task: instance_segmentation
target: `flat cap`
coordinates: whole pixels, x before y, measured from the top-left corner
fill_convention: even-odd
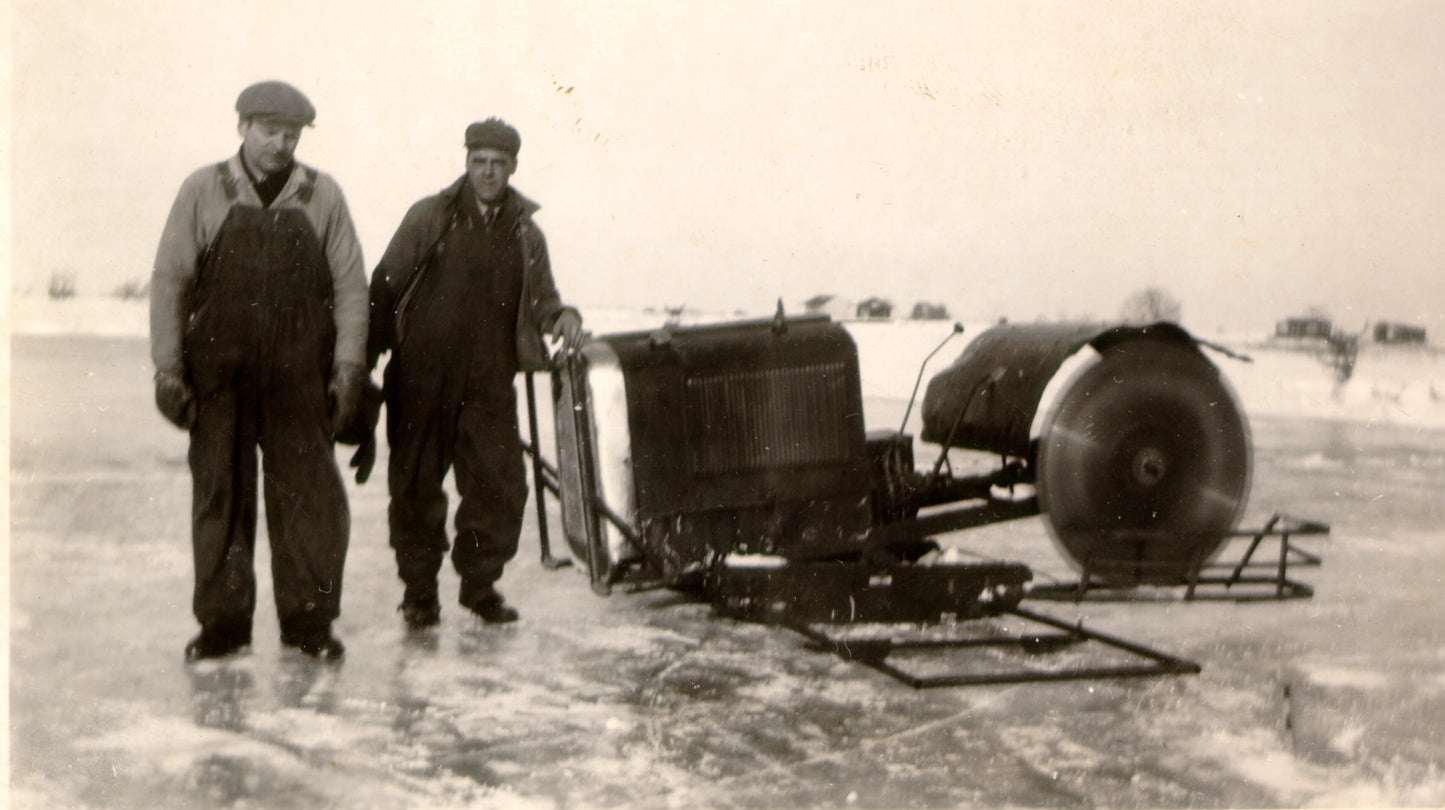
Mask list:
[[[515,160],[520,148],[520,136],[517,130],[500,119],[493,117],[485,121],[473,123],[467,127],[465,134],[465,145],[467,149],[492,148],[506,152]]]
[[[236,110],[244,119],[255,116],[280,118],[306,126],[311,125],[315,117],[315,108],[300,91],[285,82],[277,81],[265,81],[251,85],[241,92],[236,101]]]

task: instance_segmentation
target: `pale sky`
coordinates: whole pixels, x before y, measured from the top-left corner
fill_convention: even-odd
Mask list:
[[[942,301],[959,320],[1114,317],[1130,292],[1157,285],[1180,299],[1188,328],[1272,330],[1274,320],[1319,306],[1350,330],[1381,319],[1426,325],[1439,344],[1445,327],[1445,2],[924,2],[518,3],[196,2],[12,2],[12,289],[42,292],[53,273],[71,273],[84,295],[147,279],[162,223],[184,176],[237,150],[235,96],[250,82],[279,77],[302,89],[319,110],[296,155],[341,182],[371,271],[407,207],[462,173],[464,126],[495,113],[518,127],[524,139],[514,186],[537,201],[563,296],[582,307],[672,307],[769,312],[778,298],[795,311],[813,294],[889,298],[906,312],[916,300]]]

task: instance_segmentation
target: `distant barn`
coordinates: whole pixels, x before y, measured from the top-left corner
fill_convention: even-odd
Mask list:
[[[1294,317],[1277,322],[1275,334],[1276,338],[1305,339],[1328,339],[1332,331],[1332,324],[1329,319],[1317,317]]]
[[[847,300],[831,294],[821,294],[808,299],[805,303],[805,311],[811,314],[825,314],[835,319],[844,319],[854,317],[854,306]]]
[[[1397,323],[1381,322],[1375,324],[1373,330],[1373,341],[1382,344],[1424,344],[1426,340],[1426,330],[1422,327]]]
[[[949,318],[949,314],[946,306],[942,304],[921,301],[916,303],[912,311],[911,318],[915,320],[943,320]]]
[[[892,303],[884,299],[873,297],[860,302],[855,309],[857,318],[874,319],[889,319],[892,314]]]

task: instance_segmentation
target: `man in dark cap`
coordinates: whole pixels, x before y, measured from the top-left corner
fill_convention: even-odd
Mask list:
[[[202,630],[184,649],[187,661],[226,656],[250,644],[257,589],[253,562],[257,515],[258,447],[264,464],[263,492],[271,551],[274,593],[283,644],[313,657],[337,659],[345,650],[330,628],[339,614],[342,574],[349,537],[349,507],[334,452],[333,436],[355,418],[365,381],[367,290],[362,254],[342,192],[332,178],[292,158],[302,128],[311,124],[316,112],[304,95],[286,83],[269,81],[247,87],[236,101],[242,147],[230,159],[197,170],[183,182],[163,231],[152,276],[150,324],[157,407],[169,420],[190,433],[189,463],[193,480],[192,534],[196,577],[192,608]]]
[[[465,173],[446,190],[415,203],[405,216],[372,278],[368,363],[373,369],[381,353],[391,352],[385,371],[389,456],[390,537],[405,590],[400,608],[409,627],[417,631],[439,623],[438,573],[447,550],[445,476],[452,468],[459,496],[451,558],[461,580],[459,602],[487,623],[507,623],[518,617],[493,585],[517,550],[527,493],[518,425],[514,377],[519,370],[546,368],[545,332],[573,347],[582,337],[578,311],[562,304],[551,271],[545,239],[532,217],[538,206],[509,186],[521,143],[516,129],[494,117],[467,127]]]

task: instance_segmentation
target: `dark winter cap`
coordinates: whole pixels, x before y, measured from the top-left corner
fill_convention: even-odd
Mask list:
[[[305,126],[311,125],[315,117],[315,109],[306,97],[294,87],[281,81],[266,81],[251,85],[241,92],[236,102],[236,109],[242,118],[261,117],[279,118]]]
[[[467,127],[465,134],[465,145],[467,149],[493,148],[506,152],[515,160],[520,148],[520,136],[517,130],[500,119],[494,117],[482,122],[474,123]]]

